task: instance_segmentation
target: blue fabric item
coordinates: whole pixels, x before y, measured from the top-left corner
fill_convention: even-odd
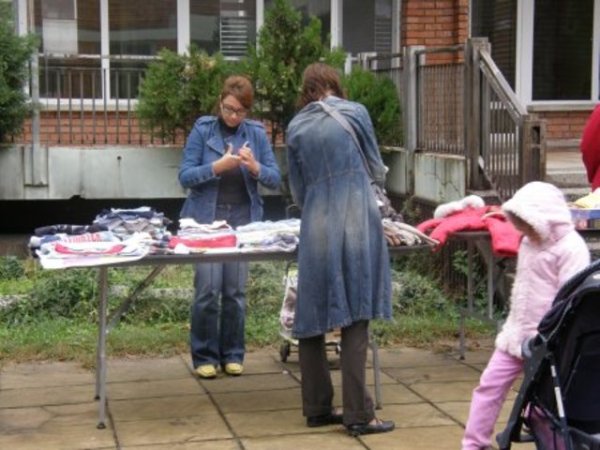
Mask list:
[[[215,216],[220,177],[214,174],[212,164],[223,156],[226,149],[217,118],[213,116],[203,116],[197,120],[187,139],[179,172],[179,181],[183,187],[189,189],[189,193],[180,213],[180,217],[189,217],[194,219],[199,223],[211,223],[215,220]],[[235,135],[230,139],[234,149],[239,149],[247,140],[256,160],[260,163],[260,170],[257,178],[253,177],[246,168],[242,167],[242,171],[251,204],[251,221],[258,221],[262,219],[263,211],[263,201],[258,192],[258,182],[271,189],[277,188],[281,181],[280,172],[263,125],[257,121],[246,119],[239,126]]]
[[[190,350],[194,368],[204,364],[223,365],[230,363],[243,363],[245,350],[244,332],[245,328],[245,310],[246,306],[245,289],[248,273],[248,263],[230,262],[226,263],[211,263],[197,264],[194,278],[195,296],[191,311]],[[225,220],[234,227],[248,223],[250,214],[249,205],[218,205],[216,212],[216,220]]]
[[[356,321],[391,317],[391,287],[388,249],[383,232],[380,213],[358,148],[349,133],[315,102],[304,107],[293,119],[287,129],[287,146],[290,186],[293,198],[302,211],[298,263],[299,267],[298,294],[292,334],[299,339],[322,334],[334,328],[347,326]],[[331,96],[324,100],[340,112],[354,128],[361,144],[375,181],[383,186],[385,171],[368,111],[360,104]]]

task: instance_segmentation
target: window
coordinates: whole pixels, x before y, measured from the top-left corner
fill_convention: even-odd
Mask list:
[[[190,0],[190,27],[191,43],[211,54],[219,51],[227,58],[238,59],[246,54],[248,46],[256,42],[256,0]]]
[[[392,0],[376,0],[373,2],[366,2],[363,0],[346,0],[343,5],[343,33],[342,46],[348,52],[354,54],[365,52],[392,53]]]
[[[589,100],[591,95],[592,40],[593,30],[594,0],[535,0],[535,7],[533,49],[532,100]]]
[[[294,8],[301,12],[302,16],[302,23],[305,25],[309,23],[311,16],[320,19],[322,26],[321,32],[323,41],[324,40],[329,38],[331,31],[331,2],[327,0],[291,0],[291,3]],[[264,0],[265,13],[274,2],[271,0]]]
[[[148,63],[162,49],[184,52],[191,43],[211,54],[219,51],[228,59],[239,59],[246,54],[248,46],[256,43],[257,21],[272,4],[273,0],[34,0],[35,31],[41,39],[40,74],[40,96],[49,99],[131,99],[137,96],[139,82]],[[322,38],[328,40],[335,26],[335,43],[351,53],[368,52],[391,53],[399,14],[397,0],[291,0],[292,5],[301,13],[305,24],[314,16],[322,22]],[[26,12],[28,0],[15,0],[17,7]]]
[[[487,37],[490,43],[492,57],[513,90],[515,86],[516,38],[516,30],[517,0],[472,0],[471,23],[471,36],[476,37]]]
[[[118,56],[124,59],[110,59],[110,93],[112,98],[136,98],[139,81],[148,63],[147,59],[130,58],[143,56],[154,57],[162,48],[177,51],[177,0],[109,0],[108,6],[109,18],[109,45],[111,57]]]
[[[37,35],[41,37],[41,49],[43,54],[40,60],[40,96],[55,98],[99,98],[103,95],[100,79],[100,57],[93,58],[88,55],[99,55],[101,46],[99,6],[99,0],[34,0],[34,21]]]
[[[492,45],[492,57],[511,86],[524,103],[565,102],[589,101],[599,98],[600,48],[600,0],[471,0],[471,36],[486,36]]]

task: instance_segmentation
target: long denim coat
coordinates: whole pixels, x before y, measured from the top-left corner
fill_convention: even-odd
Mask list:
[[[217,160],[222,157],[226,149],[224,141],[220,132],[217,118],[213,116],[203,116],[197,120],[187,139],[179,172],[179,182],[185,188],[189,188],[189,194],[183,205],[180,216],[193,218],[199,223],[211,223],[215,220],[216,204],[220,177],[214,174],[212,164]],[[232,140],[234,151],[239,149],[247,140],[256,160],[260,163],[260,170],[257,178],[253,177],[245,167],[241,168],[251,203],[250,207],[251,221],[257,221],[262,220],[263,212],[263,201],[258,192],[257,182],[275,190],[279,185],[281,180],[279,169],[262,123],[246,119],[240,124],[236,133]]]
[[[301,210],[298,289],[293,331],[294,337],[303,338],[323,334],[334,328],[347,326],[356,321],[391,317],[391,295],[389,257],[378,208],[359,150],[350,134],[317,103],[310,103],[295,116],[287,129],[287,150],[290,186],[293,198]],[[368,112],[361,104],[331,96],[324,100],[340,112],[352,125],[362,146],[375,179],[382,184],[386,175]]]

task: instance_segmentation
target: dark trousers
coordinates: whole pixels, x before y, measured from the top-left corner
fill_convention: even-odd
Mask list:
[[[375,417],[373,401],[366,387],[366,363],[368,343],[368,321],[359,321],[341,329],[341,350],[342,402],[345,425],[368,423]],[[302,378],[302,390],[303,412],[304,416],[316,416],[331,413],[334,392],[327,358],[324,334],[308,338],[299,339],[299,359]]]

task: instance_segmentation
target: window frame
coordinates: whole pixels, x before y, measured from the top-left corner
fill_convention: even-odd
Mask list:
[[[533,59],[535,0],[517,0],[516,58],[515,71],[516,75],[515,84],[515,91],[518,98],[533,109],[538,110],[569,107],[574,108],[580,107],[584,109],[598,102],[600,93],[599,79],[600,75],[600,0],[594,0],[593,34],[592,38],[591,83],[590,98],[585,100],[532,100],[533,86]]]
[[[109,0],[99,0],[100,34],[100,55],[72,55],[100,59],[100,66],[103,90],[101,99],[83,98],[84,106],[91,107],[99,101],[110,107],[117,107],[121,104],[138,101],[134,98],[130,99],[121,98],[117,99],[111,95],[111,60],[116,59],[110,55],[110,39]],[[177,52],[183,54],[187,51],[191,41],[190,18],[190,0],[176,0]],[[330,25],[331,33],[331,48],[343,47],[343,0],[329,0],[331,13]],[[401,0],[392,0],[392,53],[400,52],[400,20]],[[28,0],[16,0],[14,3],[17,16],[17,33],[25,36],[29,30],[29,21]],[[256,0],[256,25],[257,35],[264,22],[265,6],[263,0]],[[63,98],[59,99],[46,97],[40,99],[47,109],[51,109],[60,105],[69,105],[69,99]],[[129,55],[134,59],[153,59],[155,56]],[[60,58],[61,55],[47,55],[47,56]],[[45,55],[40,53],[41,58]],[[236,60],[237,58],[226,58]]]

